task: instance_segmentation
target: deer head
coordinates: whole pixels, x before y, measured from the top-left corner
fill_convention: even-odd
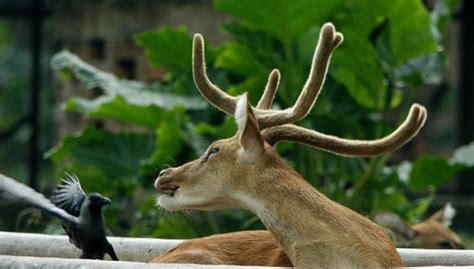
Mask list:
[[[277,143],[284,140],[308,145],[319,149],[346,156],[374,156],[392,151],[405,144],[418,133],[426,120],[426,110],[418,104],[413,105],[405,121],[391,134],[381,139],[369,141],[363,140],[350,140],[324,134],[291,124],[306,116],[312,108],[323,85],[332,52],[343,40],[342,34],[335,32],[334,25],[327,23],[322,28],[318,44],[315,51],[308,79],[294,105],[284,110],[270,110],[281,74],[276,69],[271,72],[264,92],[256,107],[252,107],[248,102],[246,94],[236,97],[228,95],[210,81],[206,73],[203,36],[195,34],[193,41],[193,74],[195,83],[202,96],[218,109],[235,117],[239,132],[233,137],[213,142],[201,157],[182,166],[161,171],[154,186],[164,194],[159,197],[158,203],[167,210],[196,209],[207,210],[240,207],[239,202],[234,199],[233,195],[258,182],[259,174],[272,172],[276,165],[282,163],[273,147]]]
[[[400,247],[422,248],[435,249],[464,249],[466,248],[460,237],[455,232],[449,228],[456,212],[449,202],[445,206],[423,221],[417,224],[411,225],[402,220],[400,216],[396,214],[388,212],[376,212],[373,216],[374,221],[387,229],[387,231],[396,245]]]

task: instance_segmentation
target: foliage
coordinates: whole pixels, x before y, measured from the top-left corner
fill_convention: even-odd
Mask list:
[[[208,72],[212,80],[233,95],[248,90],[251,101],[255,104],[263,90],[269,70],[279,68],[283,76],[275,103],[276,107],[287,107],[294,102],[306,78],[321,24],[331,20],[345,36],[345,42],[336,51],[329,70],[329,78],[313,112],[299,124],[326,133],[349,138],[370,139],[389,133],[405,116],[419,88],[426,83],[439,83],[445,61],[444,51],[440,50],[446,23],[454,6],[451,1],[438,1],[431,14],[419,1],[402,0],[369,2],[365,1],[311,1],[307,0],[251,1],[214,0],[216,8],[235,17],[237,22],[225,24],[224,28],[231,37],[230,41],[218,47],[206,46]],[[61,168],[79,174],[86,186],[119,199],[113,214],[122,219],[133,235],[152,235],[162,237],[194,237],[216,232],[261,227],[257,219],[246,211],[236,210],[211,213],[194,212],[189,215],[179,214],[168,217],[154,207],[152,183],[159,170],[168,165],[178,165],[193,159],[204,150],[209,141],[230,136],[236,131],[234,121],[212,108],[206,109],[193,85],[191,70],[191,37],[184,27],[174,29],[167,28],[139,33],[135,36],[136,42],[143,47],[150,62],[168,73],[162,82],[148,85],[135,81],[120,80],[110,74],[93,68],[67,52],[59,53],[52,62],[54,68],[71,71],[88,87],[101,87],[105,94],[91,100],[73,98],[64,104],[66,109],[80,113],[87,117],[118,120],[127,126],[141,126],[141,132],[126,131],[117,134],[89,126],[79,134],[68,137],[48,154]],[[376,209],[394,210],[410,220],[418,220],[429,206],[436,191],[451,179],[453,175],[468,166],[473,166],[472,145],[458,150],[450,160],[429,155],[397,164],[390,162],[391,155],[366,159],[344,158],[296,145],[281,145],[278,150],[306,178],[330,197],[364,214]],[[117,233],[125,232],[117,224],[111,228]],[[134,212],[133,221],[121,212]],[[392,114],[399,115],[399,120],[388,120]],[[257,8],[264,4],[267,8]]]

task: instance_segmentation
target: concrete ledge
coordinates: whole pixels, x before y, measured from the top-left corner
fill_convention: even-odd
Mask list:
[[[194,269],[205,268],[223,268],[219,265],[172,264],[150,264],[138,262],[123,262],[95,260],[75,259],[52,258],[48,257],[35,257],[13,256],[4,256],[0,255],[0,268],[36,268],[61,269],[65,268],[74,269],[92,268],[97,269],[143,269],[141,268],[150,269],[177,269],[184,268],[182,269],[190,268]],[[275,269],[284,268],[278,267],[265,267],[243,266],[225,266],[226,269]]]
[[[434,249],[417,249],[397,248],[398,251],[404,262],[405,266],[474,266],[474,250],[468,250]]]
[[[4,232],[0,232],[0,255],[5,255],[0,258],[0,268],[5,268],[3,262],[9,261],[11,263],[15,256],[31,256],[36,258],[18,257],[18,262],[34,262],[37,257],[58,257],[71,259],[67,261],[80,267],[81,262],[95,262],[77,259],[81,253],[73,245],[69,243],[67,236]],[[159,255],[164,251],[182,242],[182,240],[152,239],[143,238],[108,237],[111,243],[112,243],[118,256],[121,261],[138,262],[142,262],[137,265],[130,263],[130,267],[115,267],[123,263],[104,263],[101,260],[98,264],[106,267],[98,267],[94,264],[93,268],[109,268],[109,264],[113,264],[114,268],[136,268],[134,266],[144,266],[146,262]],[[474,266],[474,250],[439,250],[417,249],[398,249],[399,252],[406,266]],[[58,268],[62,266],[56,266],[50,267],[48,262],[61,262],[67,259],[39,259],[48,265],[44,268]],[[188,268],[180,265],[173,265],[176,267],[168,267],[160,265],[162,267],[145,267],[148,268]],[[201,268],[190,266],[189,268]]]
[[[81,253],[77,248],[70,243],[67,236],[26,233],[0,232],[0,255],[23,256],[46,257],[75,258],[80,257]],[[144,238],[108,237],[109,240],[113,246],[117,255],[121,261],[129,261],[146,262],[159,255],[166,250],[179,244],[183,240],[152,239]],[[105,259],[110,260],[110,257],[106,254]]]

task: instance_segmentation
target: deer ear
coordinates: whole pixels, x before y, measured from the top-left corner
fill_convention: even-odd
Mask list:
[[[456,211],[449,202],[445,206],[433,214],[429,219],[434,220],[438,222],[443,224],[444,226],[449,227],[451,224],[454,217],[456,213]]]
[[[257,160],[263,150],[264,146],[264,141],[261,134],[259,129],[258,122],[248,101],[247,93],[240,96],[237,102],[235,113],[235,119],[238,126],[238,133],[237,131],[240,147],[241,145],[241,156],[248,161],[253,161]]]

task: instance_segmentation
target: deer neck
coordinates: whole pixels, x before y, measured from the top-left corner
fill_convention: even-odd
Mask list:
[[[295,171],[279,158],[266,168],[255,171],[253,179],[248,181],[252,185],[243,192],[236,192],[235,197],[239,207],[245,208],[255,213],[284,249],[289,258],[297,267],[306,268],[314,268],[315,264],[325,265],[325,267],[340,268],[372,268],[396,266],[403,266],[401,260],[389,238],[378,226],[362,216],[349,209],[334,202],[315,189]]]
[[[296,242],[304,244],[313,242],[318,240],[318,238],[326,237],[343,232],[343,224],[338,222],[338,211],[341,207],[326,197],[315,189],[308,183],[295,171],[281,160],[277,165],[267,169],[262,169],[258,174],[258,180],[254,180],[255,184],[250,190],[243,194],[237,194],[239,203],[243,207],[255,213],[284,248],[287,254],[291,257],[291,250]]]

